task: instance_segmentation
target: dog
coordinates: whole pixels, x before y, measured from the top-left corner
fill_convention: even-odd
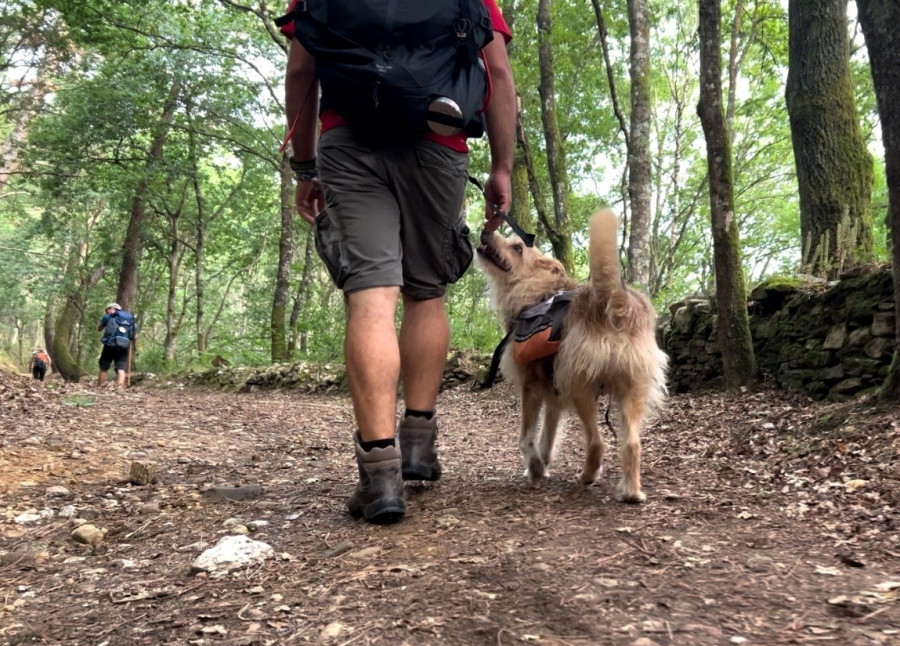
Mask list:
[[[500,364],[502,373],[519,389],[521,408],[520,446],[526,463],[526,475],[534,485],[544,478],[553,455],[560,418],[564,410],[573,409],[583,423],[586,455],[579,483],[590,486],[601,474],[605,447],[598,428],[597,399],[606,392],[618,410],[618,438],[623,473],[614,495],[620,502],[639,503],[645,499],[640,480],[641,430],[661,408],[667,394],[665,379],[669,359],[655,342],[656,313],[648,297],[623,283],[617,247],[618,220],[612,211],[604,209],[592,215],[589,248],[590,279],[581,286],[567,274],[559,261],[523,244],[517,235],[506,239],[495,232],[483,232],[477,251],[477,262],[489,282],[492,305],[509,331],[513,329],[521,312],[562,292],[572,290],[570,306],[563,320],[562,334],[556,354],[526,363],[515,362],[513,342],[507,343]],[[539,418],[543,407],[543,428],[539,435]]]

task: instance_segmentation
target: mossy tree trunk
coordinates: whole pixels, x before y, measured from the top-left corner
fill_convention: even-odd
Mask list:
[[[295,209],[294,200],[294,189],[287,154],[282,155],[280,171],[281,181],[281,229],[279,245],[279,254],[274,295],[270,321],[271,329],[271,361],[280,362],[287,360],[287,304],[289,296],[290,269],[293,256],[293,221]]]
[[[726,382],[729,387],[738,387],[756,379],[756,363],[750,330],[745,283],[740,258],[739,234],[735,215],[730,134],[726,128],[722,100],[720,36],[721,7],[719,0],[699,0],[699,25],[701,89],[698,110],[706,140],[715,272],[718,322],[717,340],[721,351]]]
[[[881,124],[885,156],[885,166],[889,197],[889,222],[895,316],[895,342],[893,362],[881,393],[881,398],[900,403],[900,33],[896,30],[900,21],[900,7],[896,0],[857,0],[857,8],[868,51]]]
[[[302,317],[306,312],[312,281],[315,243],[314,236],[314,231],[312,227],[307,227],[304,249],[304,260],[300,280],[294,298],[289,321],[290,338],[287,350],[287,360],[296,359],[298,346],[301,354],[305,354],[308,350],[308,330],[298,324]]]
[[[521,106],[521,101],[517,101],[517,152],[514,162],[513,193],[513,217],[527,230],[536,230],[538,221],[546,230],[546,223],[550,222],[546,207],[546,200],[542,186],[537,177],[535,162],[530,143],[523,125],[523,118]],[[528,205],[528,195],[534,206],[536,221],[531,217],[530,213],[525,217],[523,205]],[[524,186],[522,186],[520,175],[522,171],[519,167],[520,162],[524,169]],[[526,196],[522,197],[521,192],[527,192]],[[534,225],[534,229],[529,229],[529,225]]]
[[[543,223],[555,256],[570,274],[574,269],[574,262],[570,231],[568,199],[569,185],[563,141],[559,127],[555,98],[551,8],[551,0],[538,0],[537,26],[538,30],[538,54],[540,70],[539,93],[541,100],[541,117],[546,147],[549,180],[553,199],[554,219]]]
[[[538,195],[533,195],[532,188],[537,185],[534,176],[534,163],[523,126],[521,104],[521,98],[517,96],[517,120],[516,124],[517,146],[514,154],[512,176],[512,205],[509,215],[527,231],[532,232],[536,231],[537,225],[534,213],[531,207],[533,202],[537,208],[543,208],[543,203],[537,201]],[[515,24],[518,12],[514,0],[504,0],[501,5],[501,10],[510,30],[515,34]],[[518,51],[517,42],[514,38],[506,47],[511,61],[515,59]]]
[[[833,278],[844,269],[871,260],[873,247],[870,203],[873,178],[873,163],[862,136],[855,104],[849,65],[849,41],[847,23],[847,0],[789,0],[789,68],[786,86],[786,94],[799,191],[803,261],[806,272]]]
[[[94,326],[87,323],[91,318],[85,316],[84,308],[87,294],[101,279],[107,268],[103,266],[98,267],[89,273],[85,273],[87,247],[85,243],[73,244],[66,261],[64,285],[61,297],[62,304],[54,325],[52,343],[48,348],[53,362],[53,367],[66,381],[79,382],[84,371],[80,364],[79,331],[83,325],[88,328],[86,338],[94,331]],[[99,321],[99,315],[95,320]]]
[[[652,118],[650,82],[650,31],[649,8],[646,0],[628,0],[627,5],[630,34],[631,122],[631,136],[627,151],[629,176],[628,188],[631,204],[631,229],[629,233],[627,277],[628,282],[644,290],[648,289],[650,281],[650,243],[652,180],[650,150],[650,131]]]

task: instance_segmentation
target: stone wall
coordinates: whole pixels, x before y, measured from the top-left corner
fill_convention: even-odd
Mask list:
[[[749,307],[751,332],[761,377],[773,381],[783,388],[803,393],[818,399],[842,400],[869,392],[882,383],[888,372],[892,356],[896,323],[890,269],[883,267],[864,267],[845,274],[836,282],[772,279],[751,290]],[[669,384],[671,392],[683,392],[722,384],[721,357],[716,339],[716,305],[709,298],[689,298],[670,306],[668,315],[660,319],[659,340],[671,359]]]

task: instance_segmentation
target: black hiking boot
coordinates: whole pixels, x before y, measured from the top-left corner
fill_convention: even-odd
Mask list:
[[[436,481],[441,477],[442,469],[436,451],[437,425],[436,418],[428,419],[418,416],[405,416],[401,421],[399,426],[398,437],[402,454],[402,476],[404,480],[417,480]]]
[[[401,459],[399,447],[374,448],[365,452],[360,445],[358,432],[354,436],[356,456],[359,469],[359,481],[354,492],[347,502],[349,513],[355,518],[362,518],[371,523],[393,523],[401,519],[405,512],[405,496],[401,473]]]

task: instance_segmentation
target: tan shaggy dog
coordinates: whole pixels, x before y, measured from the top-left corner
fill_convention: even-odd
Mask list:
[[[590,280],[581,286],[567,276],[561,263],[525,245],[519,237],[504,238],[496,233],[483,233],[477,259],[491,286],[493,304],[509,330],[522,310],[544,301],[560,291],[576,290],[565,318],[562,339],[557,354],[522,365],[514,362],[512,341],[507,345],[500,364],[503,374],[519,388],[521,401],[521,445],[527,469],[526,473],[533,483],[543,478],[552,457],[560,418],[565,409],[574,409],[583,424],[586,450],[585,463],[579,481],[586,486],[594,482],[601,473],[604,446],[598,427],[597,398],[608,392],[620,415],[616,431],[620,449],[623,475],[614,494],[619,501],[637,503],[645,499],[640,480],[641,430],[652,414],[660,408],[666,395],[665,376],[668,358],[655,341],[656,314],[648,297],[626,286],[622,278],[617,247],[617,218],[610,210],[601,210],[590,221]],[[539,436],[539,417],[543,407],[543,429]]]

